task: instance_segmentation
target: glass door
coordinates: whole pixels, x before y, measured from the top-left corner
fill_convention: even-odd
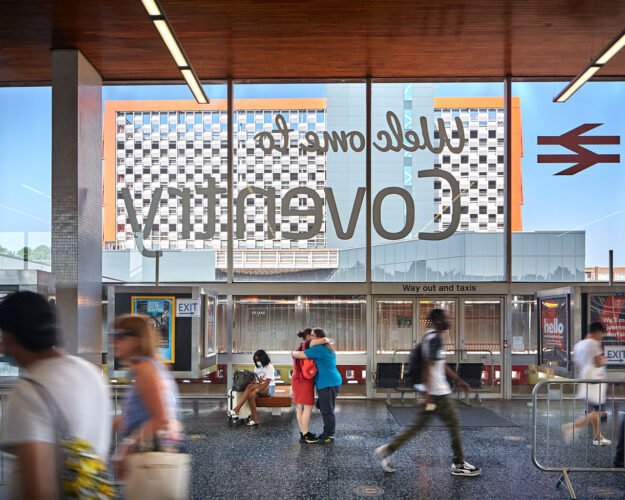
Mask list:
[[[486,392],[501,395],[504,376],[502,350],[501,350],[503,319],[503,301],[499,298],[472,299],[466,298],[462,300],[462,314],[463,318],[462,327],[458,329],[457,350],[459,358],[459,363],[469,365],[482,364],[482,390]]]
[[[416,300],[411,298],[390,299],[378,298],[375,302],[375,350],[372,371],[377,374],[378,363],[407,363],[412,349],[416,340],[415,327]],[[381,383],[377,385],[377,393],[390,394],[390,389],[381,387],[385,384]]]
[[[403,351],[410,351],[414,344],[415,339],[413,322],[414,318],[415,302],[413,299],[391,300],[376,300],[376,353],[377,357],[389,358],[386,362],[390,362],[393,354],[398,354]]]
[[[432,329],[428,318],[431,311],[435,309],[442,309],[446,311],[449,316],[450,324],[449,329],[442,334],[444,348],[448,355],[454,355],[457,343],[456,334],[456,300],[450,299],[429,299],[419,299],[419,311],[418,334],[417,340],[420,342],[423,338],[426,332]]]

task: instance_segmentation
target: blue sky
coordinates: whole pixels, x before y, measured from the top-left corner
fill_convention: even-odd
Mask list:
[[[625,185],[625,173],[622,164],[599,164],[573,176],[556,176],[552,175],[570,165],[536,163],[537,154],[571,153],[560,146],[537,146],[536,137],[540,135],[560,135],[584,123],[604,123],[587,135],[620,135],[622,144],[615,146],[587,146],[593,151],[600,153],[618,153],[625,159],[625,116],[621,110],[625,108],[625,82],[588,83],[566,103],[553,103],[551,98],[563,88],[564,83],[514,83],[513,95],[521,98],[524,153],[522,162],[524,195],[523,226],[525,231],[540,230],[559,231],[586,230],[586,265],[606,266],[609,248],[615,250],[615,265],[625,266],[625,201],[622,193]],[[50,220],[51,91],[49,87],[29,87],[25,88],[0,88],[0,244],[13,249],[23,246],[25,230],[31,245],[49,242]],[[103,88],[103,100],[188,99],[192,97],[185,85],[166,86],[108,86]],[[293,84],[289,85],[239,85],[235,87],[235,98],[301,97],[324,97],[326,90],[323,84]],[[503,84],[494,83],[448,84],[436,84],[435,96],[503,96]],[[204,86],[211,99],[226,99],[226,85]]]

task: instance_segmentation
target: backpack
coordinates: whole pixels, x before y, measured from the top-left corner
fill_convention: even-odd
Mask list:
[[[87,499],[106,500],[114,498],[115,490],[109,478],[107,467],[104,461],[89,442],[69,434],[67,422],[56,403],[46,388],[34,379],[22,378],[32,384],[52,413],[56,415],[59,420],[57,430],[57,441],[60,463],[60,486],[64,499]]]
[[[301,360],[301,365],[300,365],[303,377],[307,379],[313,379],[316,374],[318,370],[313,359],[306,358]]]
[[[248,370],[238,370],[234,372],[232,390],[238,392],[244,391],[248,385],[254,381],[255,377],[254,373]]]
[[[411,386],[417,385],[423,383],[423,372],[424,366],[423,359],[422,342],[419,342],[414,348],[411,353],[407,372],[405,375],[405,379],[409,382]]]

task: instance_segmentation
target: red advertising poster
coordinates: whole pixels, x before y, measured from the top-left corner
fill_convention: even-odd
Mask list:
[[[562,296],[560,297],[540,298],[540,320],[541,360],[542,364],[566,369],[568,366],[568,354],[569,350],[568,341],[569,337],[568,320],[568,297]]]
[[[590,296],[590,322],[598,321],[602,323],[606,331],[604,341],[610,343],[619,344],[625,341],[625,296]]]

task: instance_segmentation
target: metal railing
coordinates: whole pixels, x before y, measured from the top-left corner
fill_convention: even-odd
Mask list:
[[[557,472],[561,474],[556,487],[564,483],[568,488],[571,498],[576,498],[569,474],[573,472],[625,472],[625,468],[618,468],[606,465],[606,460],[611,465],[618,435],[619,415],[617,408],[617,388],[625,385],[624,380],[596,379],[545,379],[538,382],[532,391],[532,447],[531,454],[532,462],[538,469],[549,472]],[[605,402],[601,406],[597,425],[600,438],[606,433],[612,439],[609,446],[594,446],[589,450],[591,424],[588,420],[588,415],[593,412],[594,401],[588,397],[593,385],[599,394],[605,392]],[[576,433],[575,421],[579,424],[578,441],[583,440],[583,447],[575,447]],[[612,423],[602,425],[603,413],[607,417],[607,410],[611,411]],[[570,437],[570,442],[564,441],[567,433]],[[603,452],[607,447],[611,453]],[[541,393],[545,388],[546,394]]]

